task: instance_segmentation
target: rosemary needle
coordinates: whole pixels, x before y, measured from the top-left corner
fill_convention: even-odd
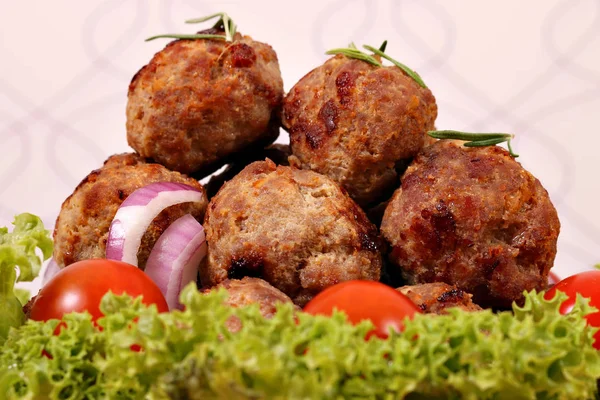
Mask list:
[[[511,139],[514,136],[512,134],[502,133],[474,133],[452,130],[437,130],[435,131],[429,131],[428,134],[429,136],[440,139],[452,139],[470,141],[478,141],[499,138]]]
[[[519,155],[514,152],[511,146],[511,140],[515,135],[504,133],[473,133],[451,130],[440,130],[438,131],[429,131],[428,135],[434,138],[441,139],[452,139],[466,141],[464,144],[465,147],[479,147],[495,145],[505,142],[507,143],[509,154],[513,157],[518,157]]]
[[[217,17],[222,18],[225,13],[221,12],[219,12],[210,15],[193,19],[186,20],[185,23],[193,24],[196,23],[201,23],[212,19]]]
[[[352,58],[358,59],[380,67],[383,65],[373,57],[355,48],[349,47],[347,48],[338,48],[329,50],[325,53],[330,55],[337,54],[341,54],[346,56]]]
[[[149,41],[160,38],[186,39],[192,40],[203,39],[211,39],[224,40],[227,38],[223,35],[205,34],[163,34],[159,35],[155,35],[144,40]]]
[[[387,40],[385,40],[378,49],[368,45],[362,47],[370,51],[374,54],[386,59],[402,70],[418,84],[424,88],[428,88],[418,73],[384,53],[387,46]],[[326,54],[341,54],[346,56],[346,57],[358,59],[379,67],[382,66],[381,62],[372,55],[366,53],[359,50],[353,42],[348,45],[348,48],[338,48],[327,51]]]
[[[149,41],[160,38],[188,39],[192,40],[199,39],[209,39],[224,40],[230,42],[232,42],[237,31],[237,26],[227,14],[223,12],[212,14],[207,16],[184,21],[191,24],[200,23],[216,18],[219,18],[213,26],[215,28],[223,29],[225,35],[211,34],[166,34],[156,35],[146,39],[146,41]]]
[[[491,146],[499,144],[504,142],[508,139],[501,137],[497,138],[495,138],[484,140],[473,141],[467,142],[463,145],[466,147],[476,147]]]
[[[380,50],[382,46],[385,50],[385,45],[388,45],[386,40],[379,50],[373,47],[368,45],[364,45],[363,47],[368,50],[386,59],[392,63],[403,71],[422,87],[427,88],[426,84],[424,82],[418,73],[417,73],[404,64],[403,64],[384,53],[384,50]]]

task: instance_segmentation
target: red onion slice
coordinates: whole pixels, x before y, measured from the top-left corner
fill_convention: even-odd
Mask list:
[[[52,279],[61,269],[58,265],[54,260],[53,258],[50,258],[50,260],[46,267],[42,280],[42,286],[46,285],[46,283]]]
[[[169,226],[158,239],[149,256],[146,266],[145,271],[160,289],[166,300],[170,310],[181,307],[179,300],[179,295],[182,289],[189,283],[196,280],[200,262],[205,256],[207,252],[204,229],[201,224],[188,214],[178,219]]]
[[[188,185],[170,182],[161,182],[151,184],[136,190],[126,198],[117,211],[109,229],[106,250],[106,258],[122,261],[138,266],[137,253],[142,237],[155,217],[166,208],[173,205],[188,202],[201,202],[203,198],[202,192]]]

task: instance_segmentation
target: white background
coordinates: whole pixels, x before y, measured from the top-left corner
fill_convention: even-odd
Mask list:
[[[241,32],[272,45],[277,52],[286,90],[306,73],[327,59],[323,51],[350,43],[379,45],[384,38],[390,40],[386,52],[418,71],[436,96],[439,109],[437,128],[482,131],[507,131],[518,135],[513,145],[521,163],[543,182],[559,212],[562,225],[555,270],[562,276],[586,269],[600,261],[600,227],[598,165],[600,106],[600,2],[594,0],[532,1],[335,0],[273,1],[117,1],[18,1],[0,0],[0,226],[9,225],[14,214],[26,211],[40,215],[50,229],[64,200],[87,173],[98,167],[110,154],[128,151],[125,132],[125,110],[127,89],[130,79],[167,41],[143,42],[150,35],[169,32],[191,33],[203,27],[183,24],[183,20],[226,10],[236,21]],[[284,132],[279,141],[288,141]]]

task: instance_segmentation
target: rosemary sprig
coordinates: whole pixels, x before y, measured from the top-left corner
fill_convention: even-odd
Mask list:
[[[376,66],[380,67],[383,65],[379,61],[372,56],[358,50],[354,44],[350,43],[347,48],[337,48],[329,50],[325,53],[330,55],[341,54],[346,56],[352,58],[358,59],[369,63]]]
[[[225,40],[225,36],[221,35],[207,34],[163,34],[159,35],[155,35],[144,40],[147,41],[145,42],[160,38],[186,39],[191,40],[204,39],[208,39]]]
[[[441,139],[453,139],[467,141],[464,144],[465,147],[479,147],[495,145],[505,142],[507,143],[508,150],[510,155],[515,158],[520,156],[514,152],[511,146],[511,139],[514,138],[514,134],[500,133],[473,133],[451,130],[439,130],[437,131],[429,131],[428,135],[434,138]]]
[[[418,73],[411,69],[407,66],[399,62],[388,55],[384,53],[385,47],[382,43],[384,50],[378,49],[368,45],[364,45],[363,47],[368,50],[386,59],[392,63],[403,71],[422,87],[427,89],[426,85]],[[387,41],[385,41],[384,44],[387,45]]]
[[[424,88],[428,88],[418,73],[401,63],[386,54],[385,51],[387,44],[387,40],[385,40],[378,49],[368,45],[362,47],[370,51],[374,54],[386,59],[402,70],[418,84]],[[354,43],[350,43],[347,48],[338,48],[327,51],[326,54],[341,54],[351,58],[359,59],[379,67],[382,66],[381,62],[373,56],[359,50]]]
[[[185,22],[190,24],[201,23],[218,17],[218,19],[212,28],[219,28],[224,30],[225,35],[209,34],[163,34],[150,37],[144,41],[150,41],[159,38],[190,39],[190,40],[201,39],[209,39],[224,40],[230,42],[232,42],[237,30],[237,26],[227,14],[223,12],[212,14],[207,16],[194,19],[186,20]]]
[[[191,24],[200,23],[219,17],[217,21],[213,26],[213,28],[220,28],[224,30],[225,34],[225,40],[230,42],[233,41],[236,32],[237,26],[233,21],[228,15],[228,14],[223,12],[219,12],[208,16],[194,19],[187,20],[184,22]]]

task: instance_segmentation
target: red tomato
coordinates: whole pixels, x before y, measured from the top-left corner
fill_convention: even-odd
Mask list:
[[[561,304],[560,311],[563,314],[568,314],[572,309],[576,300],[576,296],[578,293],[585,297],[590,299],[590,305],[600,309],[600,271],[587,271],[566,278],[556,284],[545,294],[545,298],[549,299],[553,298],[557,290],[565,293],[569,297]],[[590,326],[596,327],[600,327],[600,312],[596,312],[586,316],[587,321]],[[594,334],[595,341],[593,346],[600,351],[600,330]]]
[[[305,306],[304,311],[314,315],[332,315],[334,308],[345,312],[348,316],[349,321],[355,324],[363,320],[369,320],[375,325],[375,329],[367,334],[367,339],[374,334],[381,338],[387,338],[390,328],[398,332],[403,328],[403,319],[412,317],[422,311],[408,297],[388,286],[378,282],[370,281],[356,280],[341,283],[328,288],[316,296]]]
[[[142,295],[144,304],[155,304],[160,312],[168,312],[168,306],[160,290],[152,280],[140,269],[132,265],[120,261],[101,259],[78,261],[59,271],[39,292],[31,309],[30,317],[34,320],[43,321],[51,319],[61,319],[65,313],[88,311],[92,316],[94,321],[103,315],[99,309],[100,300],[109,290],[116,294],[126,293],[134,297]]]

